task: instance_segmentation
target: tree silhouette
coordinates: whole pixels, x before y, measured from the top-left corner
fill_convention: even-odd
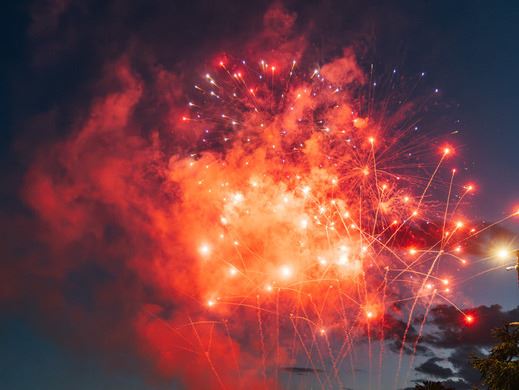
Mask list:
[[[454,390],[453,388],[447,387],[440,382],[428,381],[424,381],[420,384],[416,384],[415,386],[415,390]]]
[[[515,327],[511,329],[507,326],[495,329],[492,332],[494,337],[500,342],[492,348],[489,356],[480,358],[476,357],[472,358],[472,364],[476,369],[480,371],[484,384],[491,390],[510,390],[519,389],[519,328]]]

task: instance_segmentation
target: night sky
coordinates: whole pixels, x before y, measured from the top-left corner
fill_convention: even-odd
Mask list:
[[[26,196],[35,162],[53,158],[50,145],[67,138],[89,114],[86,109],[111,87],[107,69],[119,60],[129,65],[145,85],[155,86],[155,71],[160,68],[179,75],[178,83],[184,85],[222,52],[243,54],[241,50],[257,35],[270,2],[214,1],[96,1],[50,0],[12,2],[2,7],[2,87],[0,110],[2,184],[0,190],[1,230],[0,244],[2,268],[0,283],[0,387],[7,389],[109,389],[182,388],[177,375],[156,376],[139,355],[139,345],[124,345],[132,336],[125,328],[125,320],[131,316],[133,302],[139,303],[154,295],[144,285],[135,288],[121,307],[116,299],[107,299],[107,305],[98,305],[94,291],[110,283],[118,287],[100,294],[122,294],[134,278],[123,265],[126,250],[108,254],[113,265],[106,269],[88,258],[100,257],[97,249],[90,250],[88,240],[78,243],[75,252],[60,253],[54,244],[48,244]],[[471,219],[483,223],[499,220],[519,207],[519,133],[516,127],[519,103],[519,7],[512,2],[464,1],[286,1],[281,4],[297,15],[295,30],[307,38],[316,63],[322,64],[339,55],[344,47],[354,47],[361,65],[373,63],[381,79],[394,68],[409,81],[422,72],[426,73],[420,91],[439,90],[435,121],[429,121],[430,131],[456,146],[456,167],[478,187],[469,204]],[[461,390],[478,377],[459,362],[474,349],[490,345],[488,328],[519,318],[517,277],[501,268],[460,285],[461,304],[466,308],[479,308],[481,318],[476,330],[456,344],[445,332],[443,340],[424,338],[435,355],[425,355],[416,360],[414,379],[447,380]],[[482,247],[503,243],[519,246],[517,217],[504,223],[494,236],[486,237]],[[141,133],[155,128],[152,106],[163,115],[164,107],[153,91],[145,93],[150,105],[137,108]],[[51,259],[62,256],[70,263],[81,262],[77,269],[67,268],[67,281],[56,275]],[[432,308],[431,326],[457,321],[454,312]],[[82,312],[70,311],[60,304],[60,293],[86,309]],[[360,367],[357,388],[367,388],[367,380]],[[475,270],[486,270],[496,265],[485,261],[475,265]],[[488,256],[479,249],[470,255],[472,260]],[[172,101],[179,106],[184,98],[172,92]],[[106,336],[106,331],[121,330],[117,336]],[[383,372],[391,381],[393,372]],[[170,148],[180,141],[172,138]],[[121,234],[115,226],[111,235]],[[437,352],[449,347],[449,353]]]

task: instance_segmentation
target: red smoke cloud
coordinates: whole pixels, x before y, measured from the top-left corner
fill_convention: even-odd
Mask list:
[[[186,326],[186,317],[195,322],[204,318],[206,309],[196,298],[204,295],[196,250],[185,243],[203,227],[204,221],[195,221],[200,215],[190,216],[185,192],[174,178],[184,168],[175,151],[196,143],[201,134],[178,123],[185,102],[184,87],[175,73],[159,68],[154,69],[153,83],[146,85],[124,57],[107,66],[97,88],[106,91],[95,98],[66,138],[40,148],[24,180],[23,197],[37,218],[37,225],[29,226],[40,247],[3,275],[3,298],[13,302],[25,289],[18,275],[28,275],[41,313],[49,328],[55,328],[58,318],[63,324],[63,329],[69,336],[64,342],[95,350],[128,349],[138,353],[165,377],[177,376],[192,388],[206,388],[220,385],[233,387],[246,384],[257,387],[258,375],[255,369],[240,369],[237,379],[237,361],[243,367],[254,367],[258,357],[243,349],[235,338],[240,327],[235,322],[233,337],[214,325]],[[295,18],[276,5],[265,14],[265,30],[250,47],[255,51],[267,42],[283,44],[276,53],[281,68],[283,58],[292,58],[303,50],[304,39],[288,40]],[[160,112],[157,130],[141,134],[140,106],[149,96]],[[214,216],[204,215],[205,222],[214,223]],[[85,283],[91,277],[92,283]]]
[[[125,56],[109,64],[94,89],[102,90],[74,122],[67,136],[40,147],[25,176],[22,193],[35,218],[28,225],[37,242],[2,277],[5,301],[26,298],[26,287],[18,275],[27,275],[44,323],[69,335],[57,337],[97,351],[128,350],[142,358],[144,368],[165,378],[176,377],[192,388],[276,387],[279,366],[295,366],[302,355],[321,384],[341,383],[338,372],[354,341],[383,336],[386,306],[394,311],[396,302],[386,302],[386,296],[401,291],[387,282],[388,267],[412,268],[414,259],[402,259],[398,230],[406,231],[418,208],[421,218],[436,217],[438,208],[419,197],[425,180],[405,177],[405,170],[392,169],[404,150],[420,157],[425,147],[409,141],[406,129],[392,135],[395,123],[408,112],[410,104],[385,118],[367,117],[373,107],[361,102],[357,94],[367,81],[351,50],[318,69],[295,74],[307,45],[305,37],[295,32],[296,16],[275,5],[264,15],[264,29],[243,47],[253,57],[254,65],[233,59],[214,69],[193,89],[185,86],[184,75],[156,65],[143,74]],[[431,271],[422,284],[416,282],[404,290],[420,296]],[[450,239],[439,238],[447,251]],[[319,371],[328,365],[330,374]],[[194,93],[198,97],[185,106]]]
[[[89,110],[87,118],[71,136],[40,151],[26,177],[24,189],[25,199],[38,216],[38,237],[47,253],[43,262],[37,254],[28,271],[35,278],[44,280],[53,286],[42,291],[34,285],[43,313],[49,317],[64,316],[72,326],[78,326],[81,330],[71,332],[74,338],[85,332],[91,341],[111,349],[110,344],[135,343],[130,349],[139,350],[164,376],[180,375],[191,387],[204,388],[214,385],[212,375],[200,375],[208,370],[207,349],[223,381],[230,383],[227,359],[231,350],[237,357],[240,352],[237,344],[222,334],[220,329],[211,330],[215,341],[210,348],[193,340],[193,329],[175,330],[175,326],[184,324],[186,311],[196,320],[202,311],[191,297],[199,294],[197,262],[192,250],[183,246],[178,237],[186,233],[186,221],[179,218],[177,210],[181,195],[173,181],[167,179],[167,159],[161,151],[159,137],[156,132],[148,139],[138,134],[134,121],[135,110],[143,93],[143,84],[124,60],[107,68],[108,76],[117,87],[115,91],[96,99]],[[79,283],[72,288],[89,290],[77,294],[88,294],[89,298],[78,298],[79,302],[70,302],[69,283]],[[85,276],[93,268],[94,285],[83,285]],[[163,314],[163,307],[153,302],[162,302],[173,307],[170,314]],[[196,330],[205,343],[209,329],[202,327]],[[77,273],[78,280],[70,280]]]

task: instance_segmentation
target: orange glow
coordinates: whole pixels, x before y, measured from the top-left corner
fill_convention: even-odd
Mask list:
[[[511,250],[507,248],[501,248],[497,250],[496,254],[499,259],[504,260],[510,259],[512,256]]]
[[[358,117],[354,119],[353,120],[353,126],[358,129],[363,129],[367,127],[368,125],[368,119],[366,118],[362,118]]]
[[[200,254],[203,256],[208,256],[211,252],[211,247],[207,244],[202,244],[201,246],[200,244],[199,250],[198,248]]]
[[[448,146],[445,146],[442,150],[443,155],[445,156],[453,154],[454,151],[453,151],[452,147]]]
[[[289,278],[293,275],[293,271],[292,267],[288,266],[289,265],[285,265],[281,267],[279,271],[281,276],[283,279],[287,279]]]
[[[463,185],[451,173],[451,162],[442,157],[456,155],[453,148],[409,129],[409,124],[421,122],[412,103],[392,106],[394,99],[385,95],[383,82],[367,100],[365,92],[373,89],[359,64],[348,54],[316,69],[301,62],[294,68],[294,54],[283,45],[272,52],[256,52],[254,61],[221,56],[206,66],[202,60],[193,71],[208,67],[187,94],[181,108],[166,106],[182,96],[183,77],[174,77],[160,67],[161,80],[167,80],[157,100],[146,82],[126,71],[119,89],[135,88],[130,97],[117,90],[88,113],[85,129],[56,149],[57,159],[50,153],[32,169],[37,173],[28,182],[27,196],[58,244],[53,252],[67,254],[83,236],[98,245],[105,241],[101,224],[108,215],[114,215],[127,236],[108,244],[108,260],[119,259],[118,250],[130,257],[128,275],[139,274],[129,300],[146,303],[139,312],[139,336],[146,339],[158,333],[154,345],[161,367],[197,364],[206,371],[207,383],[193,388],[277,388],[275,373],[281,367],[297,364],[318,367],[312,372],[314,387],[341,388],[342,371],[355,354],[351,347],[378,350],[388,341],[385,319],[408,323],[411,334],[402,334],[402,356],[418,341],[416,319],[439,303],[457,302],[456,287],[471,276],[465,259],[461,259],[462,246],[468,254],[481,228],[466,213]],[[154,112],[168,117],[141,137],[138,130]],[[156,111],[141,110],[140,95],[159,103]],[[272,55],[277,65],[258,60],[262,55]],[[357,355],[371,358],[377,367],[379,357],[364,352]],[[130,122],[140,113],[146,114],[144,123]],[[261,378],[261,384],[248,385],[248,377]],[[120,106],[134,101],[126,114]],[[475,322],[472,314],[465,315],[466,323]],[[473,190],[473,184],[465,184],[466,193]],[[142,289],[150,296],[137,297]],[[494,255],[507,258],[509,251]],[[441,294],[452,291],[447,300]]]

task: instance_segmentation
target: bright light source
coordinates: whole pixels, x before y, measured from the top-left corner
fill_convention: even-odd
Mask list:
[[[509,256],[511,255],[509,250],[505,248],[502,248],[498,250],[496,254],[498,258],[503,259],[501,260],[506,260],[511,257]]]
[[[469,314],[466,314],[464,318],[464,322],[468,325],[472,325],[475,321],[475,317],[473,315]]]
[[[202,244],[201,246],[200,244],[199,250],[198,248],[200,254],[204,256],[208,256],[209,255],[211,251],[211,247],[207,244]]]
[[[232,200],[233,198],[233,203],[237,204],[238,203],[242,202],[244,199],[244,197],[242,193],[238,192],[234,194],[233,193]]]
[[[291,277],[293,273],[292,269],[290,266],[286,265],[280,268],[280,273],[282,277],[286,279]]]
[[[345,254],[341,254],[338,259],[337,263],[340,265],[346,265],[348,262],[348,256]]]

